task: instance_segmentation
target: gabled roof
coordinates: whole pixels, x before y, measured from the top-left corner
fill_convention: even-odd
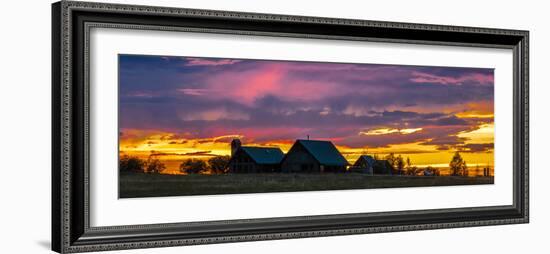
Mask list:
[[[280,163],[284,156],[283,152],[278,148],[264,147],[251,147],[243,146],[239,149],[241,149],[249,155],[256,163],[261,164],[276,164]]]
[[[330,166],[341,166],[348,165],[347,161],[330,141],[310,140],[298,140],[295,142],[302,145],[320,164]]]
[[[361,155],[357,160],[354,165],[358,163],[359,161],[363,160],[367,162],[370,166],[373,166],[376,162],[376,161],[372,156],[368,155]]]

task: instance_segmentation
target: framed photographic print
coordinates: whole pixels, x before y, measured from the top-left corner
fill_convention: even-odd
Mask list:
[[[52,103],[52,250],[63,253],[354,234],[522,223],[528,223],[528,31],[248,13],[96,3],[61,1],[52,5]]]

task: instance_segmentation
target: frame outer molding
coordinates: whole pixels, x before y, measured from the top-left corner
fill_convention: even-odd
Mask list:
[[[232,242],[270,240],[296,238],[404,231],[526,223],[529,222],[529,81],[529,31],[420,24],[328,18],[219,11],[129,5],[81,2],[62,1],[52,4],[52,222],[52,250],[62,253],[67,253],[161,247]],[[116,12],[136,14],[150,14],[187,17],[210,17],[240,20],[283,21],[313,24],[341,25],[412,30],[459,32],[484,35],[488,34],[521,37],[521,41],[514,47],[514,63],[521,72],[514,70],[515,88],[519,92],[513,97],[521,99],[513,105],[518,114],[514,118],[514,122],[522,124],[521,128],[513,131],[519,135],[514,138],[520,143],[513,145],[521,147],[514,163],[522,174],[516,176],[516,188],[522,192],[520,199],[514,200],[514,206],[522,211],[522,215],[516,218],[466,221],[443,223],[428,223],[409,225],[383,226],[360,228],[349,228],[246,235],[210,237],[132,242],[112,242],[100,244],[79,244],[81,239],[75,236],[75,230],[72,220],[73,215],[72,198],[73,182],[72,170],[76,170],[72,155],[74,106],[72,86],[73,82],[73,54],[71,41],[72,35],[72,13],[76,10],[86,10],[100,12]],[[174,226],[166,224],[104,227],[99,229],[90,228],[86,220],[84,233],[102,232],[111,230],[124,231],[152,227],[162,228]],[[361,40],[440,45],[455,45],[444,41],[400,40],[372,38],[365,38]],[[513,48],[500,45],[481,44],[485,47],[496,47]],[[462,46],[481,46],[474,43],[456,43]],[[311,36],[301,34],[301,37],[318,38],[315,35]],[[341,39],[354,39],[353,37],[337,36]],[[402,214],[399,212],[387,212],[387,214]],[[304,216],[305,220],[310,216]]]

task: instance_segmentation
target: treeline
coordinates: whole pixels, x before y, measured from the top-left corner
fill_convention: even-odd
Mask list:
[[[228,172],[229,166],[230,156],[218,156],[210,158],[206,161],[198,159],[189,159],[185,160],[180,164],[179,168],[180,172],[188,174],[203,174],[207,173],[216,174],[223,174]]]
[[[179,172],[186,174],[223,174],[228,173],[229,169],[230,156],[216,156],[207,160],[193,159],[189,159],[183,160],[179,166]],[[388,162],[392,169],[392,174],[397,175],[427,175],[440,176],[440,169],[430,166],[421,168],[413,165],[409,157],[404,158],[400,155],[395,155],[393,152],[381,158]],[[133,156],[123,155],[119,161],[119,168],[121,172],[134,172],[151,173],[155,174],[162,173],[166,168],[165,164],[158,159],[151,156],[146,160]],[[449,164],[450,175],[455,176],[468,176],[469,172],[468,167],[466,162],[458,152],[455,152]],[[381,159],[378,155],[374,155],[375,160]],[[484,172],[489,172],[489,168],[484,168]]]
[[[423,168],[412,166],[412,162],[408,156],[405,160],[401,155],[394,156],[394,153],[387,154],[383,159],[388,161],[388,162],[392,167],[393,174],[404,175],[433,175],[440,176],[440,170],[431,166]],[[455,152],[449,164],[450,175],[455,176],[468,176],[469,172],[468,167],[466,161],[462,157],[459,152]],[[374,154],[374,159],[379,160],[378,156]],[[488,167],[483,169],[488,170]]]
[[[155,158],[150,157],[146,160],[144,160],[134,156],[123,155],[119,160],[119,170],[122,172],[133,172],[156,173],[160,173],[166,168],[164,164],[159,160]]]
[[[428,166],[424,168],[420,168],[412,165],[412,162],[408,156],[405,160],[401,155],[396,155],[393,153],[391,153],[382,158],[386,160],[392,168],[392,174],[397,175],[409,175],[413,176],[420,175],[427,175],[440,176],[440,170],[431,166]],[[374,160],[380,160],[380,157],[378,155],[374,155]]]
[[[191,174],[204,174],[208,173],[215,174],[220,174],[227,173],[229,164],[230,156],[216,156],[207,160],[191,159],[187,159],[182,161],[179,167],[180,173]],[[119,170],[122,172],[130,172],[151,173],[155,174],[162,173],[166,168],[165,164],[158,159],[151,156],[146,160],[141,159],[135,156],[123,155],[119,161]]]

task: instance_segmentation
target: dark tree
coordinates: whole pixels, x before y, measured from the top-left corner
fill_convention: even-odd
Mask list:
[[[119,170],[122,172],[144,172],[146,162],[134,156],[123,155],[119,160]]]
[[[197,159],[189,159],[185,160],[181,163],[179,168],[181,172],[189,174],[198,174],[205,171],[207,169],[207,165],[205,161]]]
[[[149,158],[147,162],[146,171],[148,173],[156,173],[156,174],[160,173],[166,168],[164,164],[159,160],[157,159]]]
[[[212,173],[219,174],[223,174],[227,172],[228,170],[229,162],[231,157],[229,156],[218,156],[211,158],[207,161],[212,171]]]
[[[385,157],[385,161],[386,159],[392,167],[395,168],[396,166],[396,158],[394,154],[395,153],[391,153],[389,154]]]
[[[419,172],[419,168],[415,166],[412,166],[412,163],[409,157],[408,156],[405,163],[406,163],[405,173],[408,175],[416,176]]]
[[[403,171],[405,163],[401,155],[397,156],[394,155],[394,153],[389,153],[385,158],[393,168],[393,174],[397,174],[398,175],[403,174]]]
[[[404,173],[404,169],[405,163],[401,155],[398,155],[395,160],[395,166],[397,169],[397,173],[401,175],[402,174]]]
[[[467,174],[467,169],[466,160],[465,162],[459,153],[460,152],[455,152],[454,156],[449,164],[450,170],[450,174],[454,176],[460,176],[458,175],[466,176]]]

